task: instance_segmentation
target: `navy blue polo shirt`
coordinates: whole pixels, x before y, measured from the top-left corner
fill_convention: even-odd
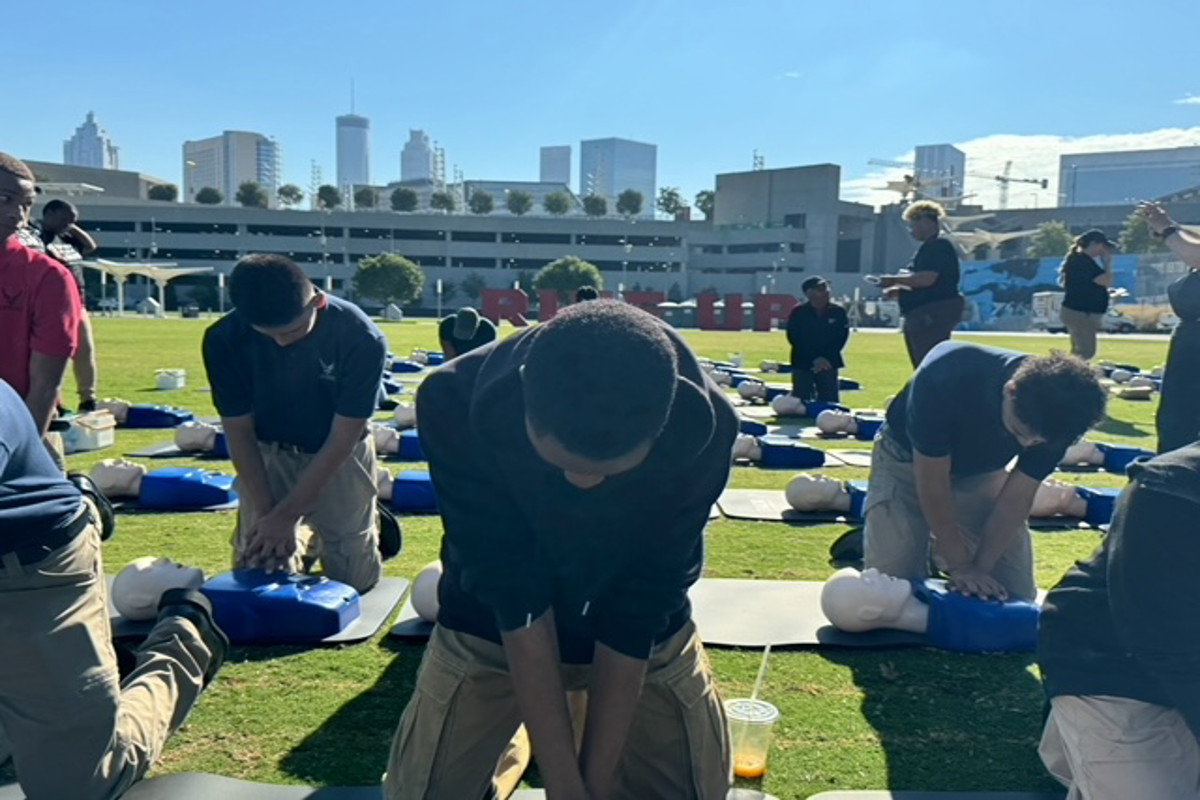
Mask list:
[[[329,295],[325,307],[318,310],[316,323],[307,337],[282,348],[270,338],[256,331],[235,310],[225,315],[206,330],[203,343],[203,355],[215,405],[221,417],[237,417],[253,413],[257,440],[295,446],[310,454],[318,451],[327,439],[334,415],[366,420],[373,415],[379,395],[387,346],[385,336],[356,305]]]
[[[948,341],[939,344],[926,356],[909,382],[889,405],[884,430],[903,448],[930,457],[951,457],[951,473],[961,477],[1003,469],[1014,457],[1018,458],[1017,469],[1039,482],[1054,471],[1070,442],[1050,442],[1023,449],[1002,422],[1003,387],[1029,355],[1018,352],[968,343]]]
[[[54,463],[41,438],[25,403],[9,384],[0,379],[0,552],[10,550],[36,540],[37,536],[53,530],[68,522],[79,510],[81,499],[79,491],[64,476]]]

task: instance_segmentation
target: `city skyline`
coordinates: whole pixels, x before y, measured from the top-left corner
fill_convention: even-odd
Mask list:
[[[1020,0],[996,8],[942,9],[930,19],[909,9],[870,3],[865,17],[805,4],[770,2],[748,9],[707,2],[616,2],[606,17],[534,0],[514,10],[468,1],[451,8],[371,6],[331,18],[312,2],[298,2],[287,16],[216,0],[211,13],[196,19],[172,41],[180,54],[203,44],[215,51],[254,53],[256,25],[271,23],[274,38],[293,42],[356,41],[368,16],[373,30],[454,30],[456,58],[440,60],[442,36],[408,37],[404,60],[369,70],[351,60],[159,58],[149,70],[144,55],[117,55],[77,75],[4,137],[2,148],[28,158],[57,162],[62,142],[92,109],[121,149],[121,167],[181,184],[180,143],[222,130],[253,130],[276,138],[285,157],[282,181],[308,187],[313,159],[331,183],[336,173],[334,118],[347,112],[350,81],[357,81],[356,113],[371,120],[373,183],[394,181],[408,130],[422,128],[446,151],[446,177],[460,170],[467,179],[538,180],[540,147],[606,136],[658,144],[658,186],[679,186],[687,198],[712,185],[714,174],[750,169],[755,150],[773,167],[823,163],[842,164],[846,198],[877,202],[888,171],[867,165],[869,157],[907,161],[916,145],[947,142],[966,152],[969,172],[998,172],[1011,155],[1014,175],[1051,179],[1048,190],[1013,189],[1011,205],[1052,204],[1057,192],[1057,158],[1062,152],[1200,145],[1200,85],[1189,49],[1162,47],[1162,22],[1191,10],[1183,0],[1161,0],[1122,20],[1119,36],[1071,45],[1072,33],[1095,9],[1075,0],[1049,5]],[[65,0],[65,10],[104,40],[135,40],[167,23],[168,9],[98,9],[79,0]],[[16,60],[33,63],[39,53],[32,37],[16,42]],[[986,199],[995,187],[968,177],[966,191]],[[0,83],[18,97],[22,81],[10,73]],[[413,70],[404,65],[435,62],[436,70]]]

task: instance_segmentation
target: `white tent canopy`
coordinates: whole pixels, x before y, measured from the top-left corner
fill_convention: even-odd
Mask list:
[[[131,275],[142,275],[154,281],[158,287],[158,298],[160,306],[165,307],[165,289],[168,281],[182,276],[212,272],[214,267],[179,267],[175,262],[115,262],[102,259],[92,259],[81,262],[83,266],[100,271],[102,275],[113,279],[117,286],[118,315],[124,311],[124,284]]]

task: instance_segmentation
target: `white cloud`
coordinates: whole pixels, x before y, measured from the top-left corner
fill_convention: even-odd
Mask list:
[[[797,71],[789,71],[783,73],[776,78],[779,79],[784,79],[797,80],[802,77],[801,73]]]
[[[1185,105],[1200,105],[1200,96],[1199,96],[1189,94],[1182,98],[1174,100],[1174,104]]]
[[[1006,162],[1012,160],[1011,177],[1019,178],[1048,179],[1048,188],[1044,190],[1034,183],[1010,183],[1009,208],[1048,207],[1057,205],[1059,158],[1063,154],[1167,148],[1200,145],[1200,126],[1187,129],[1172,128],[1142,133],[1107,134],[1079,137],[998,134],[954,144],[967,155],[965,190],[970,204],[993,208],[998,205],[999,185],[994,176],[1002,174]],[[877,206],[899,200],[899,195],[883,188],[887,181],[899,179],[907,171],[902,168],[876,168],[862,177],[843,181],[842,198]],[[910,151],[894,159],[898,161],[912,161],[914,153]]]

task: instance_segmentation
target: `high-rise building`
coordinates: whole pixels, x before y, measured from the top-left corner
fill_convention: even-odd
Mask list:
[[[63,163],[67,165],[108,169],[119,169],[119,158],[118,147],[112,143],[105,130],[95,122],[94,112],[88,111],[84,123],[78,126],[73,136],[63,143]]]
[[[431,146],[429,136],[422,130],[410,130],[410,140],[404,144],[401,155],[401,182],[434,181],[434,151]]]
[[[1066,154],[1060,156],[1059,185],[1060,206],[1089,206],[1131,204],[1140,199],[1155,199],[1200,186],[1200,145],[1167,149]]]
[[[224,204],[231,205],[236,203],[235,197],[240,185],[246,182],[255,182],[267,192],[273,207],[277,201],[276,193],[279,185],[280,159],[279,147],[273,139],[257,133],[236,131],[226,131],[219,136],[197,141],[186,141],[183,146],[184,201],[192,202],[200,189],[210,187],[222,192]]]
[[[369,150],[369,141],[370,125],[368,118],[354,114],[349,114],[336,117],[337,177],[338,187],[344,190],[356,186],[370,185]]]
[[[545,146],[540,148],[540,183],[570,184],[571,166],[571,148],[568,144],[561,146]]]
[[[933,199],[951,201],[958,201],[963,195],[966,156],[964,152],[949,144],[916,146],[915,151],[915,175],[921,188],[921,196]]]
[[[640,217],[653,218],[656,199],[656,169],[657,149],[656,145],[616,138],[582,141],[580,147],[580,197],[595,195],[605,197],[612,205],[623,191],[633,189],[643,194],[643,203]]]

